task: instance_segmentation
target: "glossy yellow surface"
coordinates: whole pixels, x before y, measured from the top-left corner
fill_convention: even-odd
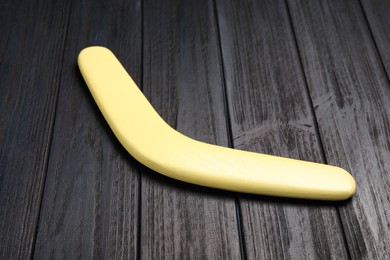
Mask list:
[[[170,127],[157,113],[111,51],[103,47],[88,47],[81,52],[78,59],[79,68],[98,106],[118,139],[131,155],[144,165],[162,174],[182,181],[205,186],[227,190],[248,193],[297,198],[327,200],[344,200],[354,195],[356,187],[353,177],[346,171],[338,167],[262,154],[232,149],[200,142],[185,136]]]

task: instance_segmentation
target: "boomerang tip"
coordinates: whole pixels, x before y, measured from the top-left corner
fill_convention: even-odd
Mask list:
[[[340,193],[340,200],[345,200],[349,199],[355,195],[356,193],[356,182],[352,175],[347,171],[344,169],[340,167],[336,167],[340,173],[344,176],[343,183],[343,189],[341,189]]]

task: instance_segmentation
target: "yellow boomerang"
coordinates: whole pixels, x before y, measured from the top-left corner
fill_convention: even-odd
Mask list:
[[[103,47],[89,47],[80,52],[78,59],[79,68],[98,106],[114,133],[121,143],[134,158],[146,166],[162,174],[175,179],[199,185],[238,192],[296,198],[327,200],[343,200],[349,198],[355,194],[356,185],[352,176],[346,171],[338,167],[233,149],[200,142],[185,136],[172,128],[160,117],[111,51]]]

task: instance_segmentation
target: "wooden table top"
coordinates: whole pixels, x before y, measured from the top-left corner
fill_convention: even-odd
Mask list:
[[[10,0],[0,2],[0,259],[332,259],[390,259],[390,1],[350,0],[299,1],[211,0],[154,0],[57,0]],[[160,115],[178,131],[195,139],[223,146],[340,166],[351,172],[357,183],[357,193],[352,199],[341,202],[321,202],[241,194],[196,186],[167,178],[146,168],[131,157],[116,139],[97,107],[77,68],[77,55],[84,48],[93,45],[107,46],[116,54]]]

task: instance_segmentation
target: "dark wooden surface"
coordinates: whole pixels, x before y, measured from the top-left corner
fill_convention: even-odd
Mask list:
[[[232,0],[217,2],[221,33],[221,43],[224,62],[228,104],[230,109],[233,144],[235,148],[313,161],[323,162],[310,101],[297,50],[285,1],[270,1],[261,3],[255,0],[243,2]],[[290,258],[294,259],[315,258],[328,258],[332,256],[337,259],[346,258],[347,254],[344,244],[341,226],[334,206],[317,204],[316,208],[304,203],[264,198],[243,196],[240,201],[243,219],[243,229],[248,259],[274,259]]]
[[[385,0],[309,1],[288,0],[266,1],[245,0],[241,1],[117,0],[112,1],[90,0],[73,1],[9,0],[0,2],[0,259],[340,259],[390,259],[390,2]],[[353,174],[357,182],[357,194],[346,202],[319,202],[232,193],[187,184],[164,177],[146,168],[134,160],[117,141],[95,104],[77,68],[77,56],[80,50],[90,45],[102,45],[112,49],[162,117],[177,130],[198,140],[225,146],[342,166]]]
[[[97,3],[93,0],[72,2],[67,31],[66,45],[64,52],[59,95],[47,172],[33,257],[37,259],[91,259],[136,258],[138,251],[139,213],[139,165],[126,152],[112,134],[87,90],[75,62],[80,48],[91,45],[105,45],[122,56],[125,49],[128,56],[122,61],[137,83],[141,83],[142,15],[140,2],[108,1]],[[120,10],[121,16],[114,10]]]

